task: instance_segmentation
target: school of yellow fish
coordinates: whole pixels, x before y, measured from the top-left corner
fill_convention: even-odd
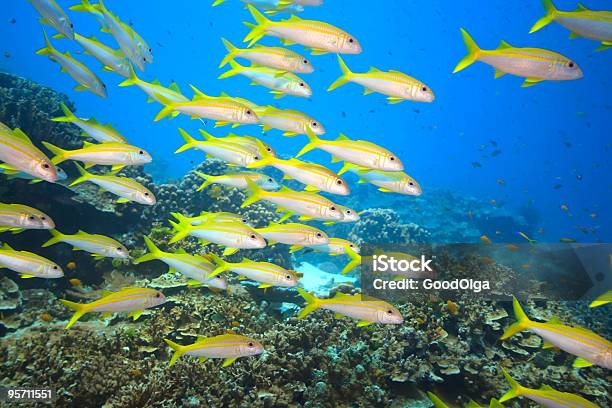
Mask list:
[[[351,259],[343,274],[360,265],[359,247],[345,239],[328,236],[323,230],[306,224],[286,221],[296,215],[299,221],[356,222],[361,213],[336,203],[320,193],[343,196],[351,194],[349,184],[340,176],[348,170],[383,192],[417,196],[423,192],[417,181],[404,172],[404,164],[396,154],[370,141],[353,139],[341,134],[334,140],[319,137],[327,133],[322,123],[302,112],[262,105],[223,93],[213,97],[190,85],[195,95],[190,99],[184,96],[175,82],[166,88],[157,81],[147,82],[137,76],[134,66],[142,72],[153,60],[152,49],[134,29],[108,10],[102,0],[95,5],[86,0],[69,8],[73,11],[89,13],[101,23],[101,30],[114,38],[118,49],[78,34],[66,13],[52,0],[29,0],[41,16],[40,22],[58,31],[52,38],[73,40],[102,64],[104,70],[115,72],[125,79],[118,86],[138,86],[149,99],[164,105],[154,120],[182,115],[215,121],[215,127],[254,124],[266,130],[277,129],[285,136],[305,135],[309,141],[293,159],[279,159],[272,147],[255,137],[231,134],[219,137],[200,129],[201,140],[178,128],[185,143],[175,153],[194,148],[244,170],[218,176],[196,173],[204,180],[198,191],[214,184],[243,189],[248,195],[241,208],[262,200],[272,203],[283,216],[265,228],[252,228],[240,214],[222,212],[191,215],[172,213],[171,224],[175,233],[169,244],[194,236],[204,246],[213,243],[223,247],[223,255],[280,244],[289,246],[292,253],[306,247],[333,255],[346,255]],[[329,87],[328,92],[350,82],[364,86],[364,94],[381,93],[393,104],[404,101],[433,102],[436,96],[428,85],[400,71],[372,68],[366,73],[353,72],[339,54],[360,54],[363,50],[356,37],[333,25],[319,21],[302,19],[293,14],[286,20],[274,21],[266,17],[281,12],[298,13],[306,7],[322,5],[319,0],[273,0],[258,3],[263,13],[244,0],[255,23],[245,22],[250,31],[245,38],[246,48],[238,48],[226,39],[221,39],[228,52],[218,67],[231,66],[219,79],[240,75],[269,90],[275,99],[286,96],[311,97],[313,91],[299,75],[314,73],[313,61],[287,48],[261,45],[257,42],[268,36],[278,37],[285,46],[298,44],[310,49],[313,56],[336,52],[341,74]],[[64,115],[51,120],[75,124],[93,142],[83,141],[82,149],[70,150],[42,142],[53,157],[49,158],[19,129],[0,125],[0,167],[6,176],[55,183],[67,178],[59,164],[72,160],[80,175],[69,186],[89,182],[118,197],[117,203],[132,202],[148,205],[157,203],[152,192],[136,181],[117,174],[126,166],[144,165],[153,159],[145,150],[131,144],[113,127],[90,118],[79,118],[62,104]],[[229,290],[223,273],[229,272],[258,283],[260,288],[280,287],[295,288],[307,303],[298,316],[300,320],[319,308],[356,319],[358,326],[404,323],[400,311],[383,300],[339,293],[331,299],[320,299],[298,287],[300,274],[269,262],[257,262],[244,258],[239,262],[230,262],[213,253],[193,255],[181,250],[174,253],[162,252],[148,237],[144,237],[148,252],[133,263],[157,260],[167,263],[169,270],[186,276],[190,286],[206,286],[216,291]],[[555,52],[536,48],[517,48],[503,41],[496,50],[482,50],[465,29],[460,30],[469,53],[456,65],[455,73],[478,61],[494,66],[496,78],[508,73],[525,78],[524,87],[544,81],[574,80],[584,75],[577,63]],[[555,347],[577,356],[574,367],[582,368],[593,364],[612,369],[612,344],[595,333],[555,321],[544,323],[531,321],[514,298],[516,322],[505,331],[502,340],[526,329],[544,338],[544,347]],[[128,248],[110,237],[79,231],[73,234],[59,232],[50,216],[25,205],[0,203],[0,231],[17,233],[29,229],[47,229],[52,236],[42,247],[63,243],[101,258],[105,257],[131,259]],[[75,312],[66,328],[70,327],[84,314],[97,311],[105,316],[123,311],[136,320],[144,310],[165,303],[164,294],[154,289],[129,287],[115,292],[103,292],[101,298],[89,304],[60,301]],[[569,29],[573,35],[600,41],[602,49],[612,47],[612,12],[579,9],[571,12],[557,10],[550,0],[542,1],[547,14],[533,26],[531,33],[554,21]],[[213,337],[199,337],[193,345],[181,345],[165,339],[174,352],[170,366],[182,355],[224,359],[224,367],[241,357],[263,353],[264,346],[253,338],[232,333]],[[45,47],[35,52],[55,61],[77,84],[75,91],[86,90],[104,98],[109,90],[93,71],[66,52],[58,51],[44,32]],[[15,271],[25,278],[63,278],[62,267],[34,253],[16,250],[5,244],[0,250],[0,266]],[[521,395],[545,406],[596,406],[584,398],[545,387],[535,391],[520,385],[501,368],[512,388],[499,401],[491,400],[491,407]],[[315,148],[330,153],[333,162],[345,162],[338,174],[323,165],[298,159]],[[303,191],[293,190],[262,173],[251,170],[271,166],[283,172],[283,179],[294,179],[305,186]],[[94,166],[112,166],[105,173],[87,171]],[[596,307],[609,302],[609,294],[591,304]],[[446,406],[434,394],[430,395],[436,406]],[[235,59],[249,60],[250,66],[239,64]]]

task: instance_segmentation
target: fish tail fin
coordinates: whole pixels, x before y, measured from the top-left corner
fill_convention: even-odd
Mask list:
[[[248,168],[259,168],[272,165],[280,160],[270,154],[267,150],[265,145],[258,139],[255,139],[256,143],[258,147],[258,150],[260,153],[261,158],[251,163],[246,166]]]
[[[347,83],[350,79],[353,74],[348,67],[340,55],[337,56],[342,73],[342,75],[337,79],[328,87],[327,91],[333,90]]]
[[[75,116],[68,108],[65,104],[60,102],[60,106],[64,114],[64,116],[53,118],[50,120],[57,122],[71,122],[75,117]]]
[[[453,71],[453,73],[459,72],[475,62],[478,58],[481,50],[473,39],[470,35],[465,29],[461,28],[461,31],[464,42],[468,52],[466,56],[459,62]]]
[[[46,33],[47,32],[43,30],[45,41],[46,46],[36,51],[35,54],[41,55],[45,55],[52,54],[55,50],[50,41]]]
[[[262,199],[264,190],[258,186],[251,180],[247,178],[246,181],[247,185],[247,189],[248,196],[246,200],[241,204],[241,208],[246,207]]]
[[[244,69],[244,67],[232,59],[229,62],[231,69],[225,72],[218,76],[218,79],[222,79],[237,75]]]
[[[273,22],[265,17],[265,16],[254,7],[250,4],[247,4],[247,8],[248,8],[252,16],[256,22],[256,24],[248,23],[245,22],[245,24],[252,29],[243,41],[245,42],[249,41],[249,47],[255,43],[265,35],[266,30]]]
[[[224,260],[215,254],[211,252],[207,254],[214,263],[215,263],[216,267],[208,276],[207,278],[209,279],[222,273],[228,270],[230,266],[229,263]]]
[[[297,290],[307,303],[307,304],[299,313],[297,318],[302,319],[320,307],[320,300],[312,293],[307,292],[301,288],[297,288]]]
[[[504,368],[501,369],[504,375],[511,388],[511,389],[502,396],[499,400],[500,404],[504,402],[517,397],[524,394],[524,388],[515,380],[510,376]]]
[[[68,301],[69,300],[60,299],[60,302],[65,306],[71,309],[75,310],[75,312],[68,323],[65,328],[67,329],[69,328],[79,319],[87,312],[84,304]]]
[[[92,174],[88,172],[82,167],[76,163],[75,164],[75,165],[78,171],[81,176],[73,181],[69,186],[74,186],[81,183],[88,181],[92,176]]]
[[[521,307],[517,299],[513,297],[513,308],[517,322],[509,326],[504,332],[500,340],[504,340],[512,336],[517,333],[522,331],[528,328],[531,321],[525,313]]]
[[[55,229],[50,229],[49,231],[53,237],[41,245],[42,248],[46,247],[59,243],[64,236],[64,235],[57,230]]]
[[[137,75],[131,63],[128,63],[129,68],[130,72],[129,71],[130,76],[119,84],[118,86],[123,87],[127,86],[136,85],[140,80]]]
[[[228,52],[228,53],[223,59],[218,67],[219,68],[223,67],[224,66],[234,58],[236,53],[239,49],[230,42],[224,38],[221,39],[224,45]]]
[[[96,11],[96,8],[90,4],[89,0],[81,0],[81,3],[69,7],[69,10],[80,12],[89,12]]]
[[[310,151],[316,148],[321,144],[321,140],[308,128],[306,130],[306,134],[309,140],[309,141],[300,151],[295,157],[297,158]]]
[[[215,0],[212,5],[214,7],[219,5],[225,2],[227,0]]]
[[[149,237],[145,236],[143,237],[149,253],[143,255],[135,260],[134,259],[134,264],[138,264],[144,262],[150,261],[158,258],[163,253],[153,242]]]
[[[187,237],[191,231],[191,225],[187,223],[183,223],[180,219],[178,224],[172,221],[169,221],[170,223],[173,227],[176,232],[176,234],[168,241],[168,245],[179,241]]]
[[[542,0],[542,4],[545,10],[546,14],[535,23],[531,28],[529,32],[530,34],[535,32],[539,30],[554,21],[557,11],[557,10],[552,1],[553,0]]]
[[[43,141],[42,144],[50,151],[55,155],[51,160],[51,162],[55,165],[59,164],[65,160],[65,155],[66,151],[48,142]]]
[[[184,346],[183,346],[172,341],[168,339],[164,339],[164,340],[168,345],[168,346],[174,350],[174,352],[169,363],[168,367],[170,367],[185,353]]]
[[[164,101],[164,107],[160,110],[156,116],[155,115],[154,121],[158,121],[164,118],[169,115],[173,115],[174,118],[175,114],[174,108],[174,104],[168,101],[170,103],[166,104]],[[161,102],[162,100],[161,95],[157,95]]]
[[[197,142],[198,141],[194,138],[182,128],[178,129],[185,142],[185,143],[174,152],[176,154],[180,153],[189,149],[194,148],[194,147]]]
[[[215,176],[209,175],[199,171],[194,171],[194,173],[205,180],[203,184],[198,187],[196,191],[200,191],[204,189],[214,182],[217,176]]]

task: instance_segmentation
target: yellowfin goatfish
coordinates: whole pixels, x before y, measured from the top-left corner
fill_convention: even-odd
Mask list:
[[[5,243],[0,249],[0,268],[5,268],[19,273],[22,278],[31,278],[36,277],[48,279],[57,278],[64,276],[62,269],[55,263],[49,260],[31,252],[15,250]]]
[[[76,311],[65,328],[70,328],[73,324],[85,314],[92,312],[100,312],[107,316],[113,313],[123,312],[127,312],[129,317],[136,321],[145,309],[151,308],[165,303],[166,299],[162,293],[154,289],[129,287],[122,289],[116,292],[102,291],[103,297],[93,302],[85,304],[77,303],[60,299],[60,303]]]
[[[221,358],[225,359],[223,365],[225,367],[231,365],[237,358],[258,355],[264,351],[262,344],[251,338],[244,336],[233,334],[226,334],[208,338],[200,336],[194,344],[185,346],[175,343],[168,339],[163,340],[175,351],[170,361],[169,366],[173,365],[180,356],[185,355],[189,355],[199,357],[200,361],[202,362],[209,358]]]
[[[217,138],[202,130],[199,130],[205,138],[204,142],[195,139],[184,130],[179,128],[181,134],[186,143],[174,152],[180,153],[186,150],[193,148],[203,151],[209,156],[223,160],[235,165],[245,167],[249,164],[254,162],[260,159],[260,154],[252,149],[250,145],[236,143],[236,138]]]
[[[202,256],[197,256],[189,254],[181,249],[175,253],[161,251],[146,235],[144,239],[149,252],[134,261],[135,265],[153,260],[159,260],[169,266],[169,272],[177,272],[189,278],[188,286],[200,286],[202,285],[221,290],[226,290],[228,286],[225,277],[217,276],[209,279],[208,276],[214,269],[215,265]]]
[[[280,220],[288,219],[294,214],[300,215],[299,220],[310,220],[314,219],[323,220],[339,220],[343,218],[343,215],[336,205],[326,198],[318,194],[309,192],[299,192],[283,186],[278,192],[265,191],[249,180],[247,180],[249,196],[242,204],[241,208],[248,206],[260,200],[264,200],[272,203],[277,206],[277,211],[284,211],[287,213]]]
[[[289,19],[276,22],[271,21],[253,7],[248,5],[249,9],[257,24],[245,23],[252,31],[245,37],[244,42],[249,42],[249,46],[255,43],[265,35],[280,37],[285,45],[298,44],[311,48],[313,55],[324,54],[330,52],[345,54],[357,54],[361,53],[362,49],[358,41],[348,33],[330,24],[323,22],[311,20],[304,20],[292,15]]]
[[[153,57],[152,50],[143,38],[135,31],[131,25],[121,22],[122,27],[132,38],[132,39],[136,44],[137,49],[139,50],[139,54],[143,57],[145,62],[149,64],[153,62]],[[111,31],[109,30],[102,29],[103,32],[111,33]]]
[[[269,47],[256,45],[252,48],[239,49],[225,39],[222,39],[223,43],[226,48],[228,53],[220,63],[219,69],[235,58],[243,58],[249,60],[253,64],[264,66],[285,72],[288,71],[298,73],[312,73],[314,69],[310,61],[294,51],[280,47]]]
[[[101,190],[110,192],[120,197],[116,202],[118,203],[135,202],[147,205],[154,205],[156,201],[155,197],[151,191],[136,181],[129,178],[116,176],[111,173],[110,175],[103,175],[93,174],[88,172],[80,166],[75,164],[81,176],[69,185],[72,186],[85,182],[90,182],[99,186]]]
[[[301,296],[306,300],[307,304],[298,315],[298,319],[302,319],[315,310],[320,308],[330,310],[334,312],[336,317],[347,316],[358,320],[357,327],[367,326],[374,323],[389,324],[403,324],[403,318],[400,312],[394,307],[388,303],[377,299],[364,296],[360,294],[353,295],[349,295],[339,292],[332,298],[328,299],[320,299],[300,288],[297,289]]]
[[[612,11],[601,11],[589,10],[580,3],[575,11],[558,11],[551,0],[541,0],[546,11],[546,15],[536,22],[529,32],[531,33],[535,32],[554,21],[571,31],[570,38],[582,37],[601,42],[601,46],[596,50],[600,51],[612,47]]]
[[[130,65],[122,51],[111,48],[102,43],[94,36],[87,38],[75,33],[75,41],[81,45],[85,49],[84,53],[92,56],[98,60],[102,64],[105,71],[114,72],[126,78],[130,77]]]
[[[202,118],[220,121],[224,123],[243,124],[254,124],[258,123],[258,118],[253,110],[229,96],[212,97],[203,93],[193,86],[191,87],[196,93],[191,101],[183,102],[174,102],[165,98],[161,95],[157,95],[158,99],[166,106],[155,116],[155,122],[176,112],[186,114],[194,118]]]
[[[129,258],[129,251],[124,245],[113,239],[99,234],[89,234],[83,231],[79,231],[74,235],[63,234],[55,229],[51,229],[52,238],[43,243],[42,247],[47,247],[62,242],[72,245],[74,251],[82,250],[91,253],[94,258],[99,259],[106,257],[124,259]]]
[[[543,323],[531,321],[524,312],[516,298],[513,298],[513,307],[515,315],[518,321],[507,328],[500,339],[504,340],[523,330],[528,330],[533,332],[540,336],[544,339],[544,343],[543,348],[547,348],[556,347],[578,357],[573,364],[574,368],[581,368],[596,365],[611,369],[612,367],[612,343],[604,338],[587,329],[565,325],[553,318],[548,323]]]
[[[68,150],[64,150],[51,144],[46,142],[42,142],[44,146],[56,155],[51,161],[55,164],[59,164],[66,160],[82,161],[86,168],[96,165],[111,165],[113,170],[118,170],[128,165],[143,165],[151,162],[152,158],[147,152],[138,147],[122,143],[113,142],[109,142],[98,144],[94,144],[84,141],[82,149]]]
[[[188,236],[197,237],[204,246],[212,243],[226,247],[224,251],[224,255],[229,255],[234,253],[241,249],[255,249],[264,248],[266,245],[264,238],[248,225],[241,222],[217,222],[213,221],[196,225],[190,224],[189,220],[177,214],[178,223],[171,221],[170,222],[176,232],[173,238],[168,242],[169,244],[180,241]]]
[[[502,396],[498,401],[502,403],[517,397],[523,396],[535,402],[544,407],[551,408],[562,408],[566,407],[585,408],[599,408],[599,406],[578,395],[565,392],[558,391],[544,384],[540,389],[533,389],[522,386],[507,373],[505,369],[501,368],[502,371],[511,388],[511,389]]]
[[[69,110],[67,106],[62,103],[60,104],[65,116],[53,118],[50,120],[57,122],[65,122],[72,123],[79,127],[83,131],[85,135],[89,136],[97,141],[101,143],[111,142],[122,143],[127,143],[126,138],[121,135],[118,131],[108,124],[103,125],[97,122],[94,118],[86,119],[78,118]]]
[[[247,165],[248,168],[256,168],[266,166],[271,166],[283,172],[284,174],[283,180],[294,179],[306,185],[304,190],[316,192],[321,191],[345,196],[350,194],[350,190],[347,184],[341,177],[331,170],[321,165],[314,163],[306,162],[293,158],[287,160],[274,157],[264,152],[261,159]]]
[[[403,165],[397,156],[385,149],[371,142],[362,140],[352,140],[341,133],[336,140],[324,140],[319,138],[308,129],[307,134],[309,142],[295,157],[299,157],[308,152],[314,149],[320,149],[332,154],[332,162],[345,161],[372,169],[386,171],[403,171]]]
[[[208,276],[210,278],[229,270],[237,274],[243,279],[249,279],[260,283],[259,288],[265,289],[271,287],[293,287],[297,286],[299,278],[294,271],[290,271],[280,266],[267,262],[256,262],[243,258],[241,262],[236,263],[232,263],[225,261],[214,254],[210,252],[210,256],[217,266],[213,272]]]
[[[202,211],[199,216],[191,217],[187,217],[179,213],[171,212],[171,215],[180,221],[188,223],[195,226],[211,222],[241,222],[247,225],[247,220],[240,215],[228,212],[210,212]]]
[[[378,187],[380,192],[393,192],[406,195],[418,196],[422,194],[422,190],[418,182],[404,172],[388,172],[370,169],[354,165],[350,163],[346,163],[339,173],[339,175],[349,170],[359,176],[359,183],[363,183],[368,182]]]
[[[173,82],[167,88],[161,85],[157,80],[150,83],[142,80],[138,77],[130,64],[129,69],[129,78],[119,84],[120,87],[136,85],[144,92],[148,95],[147,102],[151,102],[156,101],[162,104],[172,102],[189,102],[189,99],[182,94],[177,84]],[[177,116],[181,112],[177,111],[170,114],[173,116]]]
[[[273,128],[285,131],[282,136],[294,136],[300,134],[306,134],[307,129],[318,135],[325,134],[325,127],[318,121],[300,111],[287,109],[280,109],[270,106],[255,107],[254,110],[259,118],[259,122],[262,126],[264,132]]]
[[[53,183],[58,180],[57,170],[49,158],[33,144],[29,138],[24,132],[17,128],[12,131],[4,126],[0,127],[0,161],[5,162],[1,166],[4,170],[5,174],[16,174],[22,172],[32,176],[37,179],[41,179]]]
[[[223,79],[239,74],[251,79],[253,85],[261,85],[272,90],[270,92],[277,99],[286,95],[290,95],[302,97],[308,97],[312,96],[312,91],[308,84],[298,76],[290,72],[282,71],[267,67],[252,65],[247,67],[243,66],[232,60],[230,62],[231,69],[220,75],[217,79]]]
[[[86,66],[72,57],[69,52],[61,53],[52,46],[45,32],[44,34],[46,43],[46,47],[36,51],[36,54],[44,55],[48,55],[49,59],[60,64],[62,72],[66,72],[69,76],[79,84],[73,90],[80,91],[88,90],[91,92],[105,99],[107,95],[106,85]]]
[[[331,237],[328,243],[319,245],[312,245],[308,248],[318,251],[327,253],[332,256],[336,256],[346,254],[350,251],[357,253],[359,253],[360,249],[357,245],[350,241],[344,239]],[[293,246],[290,249],[290,254],[303,248],[303,247]]]
[[[612,302],[612,290],[609,290],[598,297],[592,302],[589,305],[590,308],[602,306]],[[611,257],[611,263],[612,261],[612,255]]]
[[[270,191],[276,190],[281,187],[273,178],[261,173],[253,172],[243,172],[229,173],[217,176],[209,175],[195,170],[194,173],[206,181],[196,189],[200,191],[212,184],[218,184],[243,189],[247,188],[246,178],[250,180],[265,190]]]
[[[17,204],[10,204],[0,203],[0,232],[11,230],[14,233],[20,232],[25,229],[50,229],[55,227],[53,220],[48,215],[37,209],[25,205]]]
[[[141,71],[144,70],[144,65],[147,61],[147,57],[142,51],[132,34],[132,30],[127,28],[128,26],[124,24],[105,7],[102,0],[95,6],[103,15],[107,28],[102,30],[111,34],[119,46],[122,51],[130,61],[138,67]]]
[[[54,28],[65,37],[69,39],[74,39],[74,28],[73,24],[65,13],[54,0],[29,0],[32,5],[42,17],[39,21],[43,24],[51,26]]]
[[[282,224],[271,222],[268,227],[262,228],[257,228],[256,231],[266,239],[269,246],[278,243],[299,247],[315,245],[324,245],[329,243],[329,238],[326,233],[319,229],[308,225],[297,223],[286,223]]]
[[[503,40],[496,50],[481,50],[465,29],[461,30],[468,53],[456,66],[453,73],[461,71],[478,60],[494,67],[496,79],[506,74],[511,74],[526,78],[521,87],[528,87],[546,80],[552,80],[556,81],[581,79],[583,75],[582,71],[575,62],[555,52],[537,48],[515,48]]]
[[[401,102],[405,100],[410,100],[418,102],[433,102],[435,96],[432,90],[426,85],[420,81],[401,72],[393,70],[385,72],[373,67],[366,73],[353,73],[348,67],[339,55],[338,59],[342,73],[342,76],[329,86],[328,92],[348,82],[352,82],[365,86],[364,95],[370,94],[374,92],[378,92],[388,96],[387,101],[392,104]]]

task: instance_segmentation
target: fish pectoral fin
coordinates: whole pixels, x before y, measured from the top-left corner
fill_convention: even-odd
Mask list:
[[[382,188],[382,187],[378,189],[378,191],[385,192],[393,192],[393,191],[386,188]]]
[[[281,135],[291,137],[297,135],[298,135],[298,133],[290,131],[288,131],[284,133]]]
[[[97,254],[91,254],[91,255],[94,259],[99,260],[105,258],[103,255]]]
[[[329,51],[322,49],[312,48],[311,51],[311,55],[323,55],[329,53]]]
[[[229,358],[225,359],[222,366],[225,367],[226,367],[232,364],[237,358],[238,357],[231,357],[233,358]]]
[[[306,185],[304,189],[304,191],[313,192],[319,192],[320,190],[320,189],[313,186],[307,185]]]
[[[260,284],[258,287],[258,288],[263,289],[264,289],[274,286],[270,284]]]
[[[125,167],[125,165],[121,164],[117,164],[119,165],[114,165],[111,167],[111,171],[119,171],[121,169]]]
[[[370,89],[366,88],[365,88],[363,92],[363,95],[368,95],[374,93],[374,91]]]
[[[238,276],[238,280],[243,281],[241,280],[246,280],[249,279],[245,276]]]
[[[549,342],[548,341],[544,341],[542,347],[542,349],[545,349],[556,348],[556,346]]]
[[[593,365],[593,363],[589,362],[589,361],[582,358],[576,358],[576,359],[573,363],[573,368],[583,368],[588,367]]]
[[[282,43],[287,46],[296,44],[295,42],[285,39],[284,39],[280,41],[282,42]]]
[[[138,310],[128,313],[128,317],[132,317],[134,321],[136,320],[142,315],[143,311],[141,308],[140,310]]]
[[[331,158],[331,162],[334,163],[336,163],[342,161],[342,160],[335,156],[332,156]]]
[[[391,104],[396,104],[404,101],[406,99],[395,97],[387,97],[388,103]]]
[[[126,203],[130,201],[129,199],[125,198],[120,198],[115,201],[118,203]]]
[[[525,88],[526,87],[530,87],[539,83],[543,81],[543,79],[535,78],[526,78],[524,82],[522,83],[521,87]]]
[[[101,318],[104,319],[110,318],[113,314],[114,313],[108,312],[104,312],[103,314],[102,312]]]
[[[297,245],[291,245],[289,249],[289,253],[293,253],[300,250],[301,248],[302,250],[302,247]]]
[[[223,252],[223,255],[226,256],[227,256],[231,255],[235,253],[239,250],[238,248],[234,248],[226,247]]]
[[[202,286],[202,283],[196,280],[190,280],[187,282],[187,286],[190,287],[197,287]]]
[[[210,242],[206,240],[200,239],[199,241],[201,245],[205,246],[210,244]]]
[[[494,78],[496,79],[501,77],[507,74],[506,73],[500,70],[496,69],[494,71]]]
[[[230,123],[226,121],[218,121],[216,122],[214,127],[219,127],[229,125]]]
[[[365,321],[360,321],[357,323],[357,327],[365,327],[370,325],[374,323],[373,322]]]
[[[301,221],[307,221],[312,220],[315,218],[308,216],[304,216],[304,215],[297,218]]]
[[[21,274],[20,277],[24,279],[34,278],[36,276],[32,275],[26,274]]]
[[[90,89],[86,86],[82,85],[78,85],[73,88],[76,91],[84,91]]]
[[[291,211],[286,211],[284,215],[278,220],[278,223],[281,223],[287,220],[293,216],[295,214]]]

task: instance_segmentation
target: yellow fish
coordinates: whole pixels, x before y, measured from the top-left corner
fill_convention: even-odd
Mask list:
[[[393,104],[408,100],[419,102],[434,102],[435,96],[431,88],[414,78],[396,70],[385,72],[373,67],[366,73],[355,73],[351,71],[339,55],[338,59],[342,73],[342,76],[329,86],[327,90],[330,91],[348,82],[352,82],[365,86],[364,95],[366,95],[376,92],[386,95],[389,103]]]
[[[281,187],[273,178],[262,173],[252,172],[243,172],[229,173],[217,176],[209,175],[195,170],[194,173],[206,181],[196,189],[200,191],[212,184],[219,184],[242,189],[246,189],[247,187],[246,179],[249,179],[265,190],[272,191]]]
[[[168,339],[163,340],[175,351],[169,363],[169,367],[173,365],[180,356],[185,355],[190,355],[198,357],[202,362],[209,358],[224,358],[223,367],[229,366],[239,357],[251,356],[261,354],[264,350],[262,344],[251,338],[244,336],[233,334],[226,334],[209,338],[198,336],[197,341],[193,344],[185,346],[175,343]]]
[[[279,22],[274,22],[268,19],[253,7],[250,5],[247,6],[257,24],[245,23],[252,31],[245,37],[244,42],[248,42],[250,46],[266,35],[280,37],[285,45],[299,44],[312,49],[312,55],[324,54],[330,52],[345,54],[359,54],[362,50],[361,46],[357,40],[348,33],[330,24],[313,20],[304,20],[293,15],[287,20],[283,20]]]
[[[204,223],[215,222],[241,222],[245,224],[249,224],[243,216],[236,214],[228,212],[212,212],[202,211],[199,216],[191,217],[187,217],[179,213],[171,212],[171,215],[179,221],[186,222],[192,225],[200,225]]]
[[[299,73],[312,73],[314,69],[310,61],[301,55],[289,49],[280,47],[267,47],[256,44],[254,47],[241,49],[236,47],[222,37],[223,43],[229,53],[220,62],[219,69],[235,58],[243,58],[248,60],[253,64],[264,66],[282,71],[287,71]]]
[[[84,133],[86,135],[91,137],[100,143],[112,142],[119,143],[127,143],[126,138],[121,135],[118,131],[108,124],[103,125],[97,122],[94,118],[84,119],[76,117],[68,108],[65,104],[61,103],[60,104],[65,116],[50,119],[55,122],[63,122],[72,123],[80,128]]]
[[[255,107],[254,109],[259,118],[259,122],[262,126],[264,132],[274,128],[284,131],[283,136],[294,136],[300,134],[306,134],[308,129],[319,136],[326,133],[325,127],[318,121],[300,111],[287,109],[279,109],[272,106],[264,106],[260,107]]]
[[[111,48],[102,43],[94,36],[87,38],[75,33],[75,41],[81,45],[85,49],[84,53],[92,56],[98,60],[103,66],[103,70],[110,72],[114,72],[126,78],[130,77],[130,71],[131,67],[128,61],[122,51]]]
[[[52,238],[42,244],[42,247],[47,247],[62,242],[66,243],[73,246],[73,251],[82,250],[91,253],[94,258],[99,259],[106,257],[125,259],[129,258],[129,251],[124,245],[113,239],[99,234],[90,234],[80,231],[73,235],[63,234],[54,229],[51,229]]]
[[[35,146],[26,134],[18,128],[11,130],[4,125],[0,127],[0,161],[4,162],[1,166],[6,174],[17,174],[21,172],[25,173],[37,179],[41,179],[53,183],[58,180],[58,174],[55,166],[45,154]]]
[[[174,82],[167,87],[162,86],[160,82],[156,80],[149,83],[139,78],[131,65],[129,67],[129,78],[120,83],[119,86],[122,87],[135,85],[148,95],[147,102],[150,103],[156,101],[163,104],[174,102],[178,103],[189,102],[189,99],[182,94],[177,84]],[[175,111],[169,114],[174,117],[180,114],[180,111]]]
[[[590,366],[594,364],[600,366],[610,369],[612,368],[612,343],[604,338],[587,329],[569,326],[563,324],[554,318],[546,323],[535,322],[530,320],[524,312],[516,298],[513,298],[513,307],[517,322],[506,328],[500,340],[504,340],[523,330],[528,330],[540,336],[544,339],[544,343],[543,348],[547,348],[556,347],[578,357],[573,364],[574,368],[582,368]]]
[[[0,232],[8,231],[12,231],[14,234],[22,231],[25,229],[50,229],[56,227],[53,221],[48,215],[37,209],[25,205],[17,204],[10,204],[0,203]]]
[[[358,320],[357,326],[361,327],[370,325],[374,323],[389,324],[403,324],[403,318],[400,312],[394,307],[388,303],[374,298],[366,297],[360,294],[352,295],[347,295],[341,292],[336,292],[335,297],[328,299],[320,299],[300,288],[297,289],[301,296],[307,301],[307,305],[302,309],[298,315],[298,319],[302,319],[312,312],[319,308],[330,310],[334,312],[336,317],[348,316]]]
[[[266,239],[269,245],[280,243],[293,246],[291,248],[300,248],[304,246],[312,246],[325,245],[329,243],[329,238],[326,233],[319,229],[308,225],[297,223],[285,223],[283,224],[272,222],[266,228],[257,228],[256,231]]]
[[[355,165],[350,163],[345,163],[339,174],[343,174],[347,170],[352,172],[359,176],[359,183],[363,183],[368,182],[378,187],[379,191],[388,193],[391,192],[407,195],[418,196],[422,194],[422,190],[418,182],[404,172],[388,172],[377,170],[373,170]]]
[[[612,11],[599,11],[589,10],[580,3],[575,11],[562,11],[557,9],[551,0],[542,0],[546,15],[536,22],[529,32],[531,33],[536,32],[553,21],[570,30],[570,38],[582,37],[601,42],[601,46],[596,50],[599,51],[612,47]]]
[[[95,312],[100,312],[107,316],[113,313],[122,312],[127,312],[129,317],[136,321],[145,309],[151,308],[165,303],[166,299],[162,293],[154,289],[129,287],[121,289],[120,291],[114,292],[103,290],[103,297],[93,302],[85,304],[77,303],[60,299],[60,303],[76,311],[65,328],[67,329],[70,327],[86,313]]]
[[[297,286],[299,278],[295,272],[286,269],[278,265],[268,262],[257,262],[244,258],[241,262],[233,263],[228,262],[215,255],[213,252],[208,255],[217,265],[216,269],[208,275],[209,279],[214,277],[221,273],[229,270],[239,275],[240,280],[249,279],[261,283],[257,288],[266,289],[272,287],[293,287]]]
[[[599,408],[599,406],[578,395],[565,392],[560,392],[544,384],[540,389],[532,389],[522,386],[507,373],[505,369],[501,368],[502,371],[511,388],[511,389],[502,396],[499,400],[500,403],[507,401],[520,396],[523,396],[539,404],[544,407],[555,408],[564,407]]]
[[[208,156],[214,157],[230,163],[236,166],[246,167],[250,164],[253,163],[261,158],[261,152],[256,146],[254,149],[250,138],[230,135],[229,137],[219,138],[215,137],[201,129],[200,133],[204,136],[205,140],[198,140],[194,138],[182,128],[178,129],[185,142],[182,146],[175,151],[175,155],[192,148],[201,150]],[[266,150],[265,145],[261,144],[262,150]]]
[[[504,41],[494,50],[481,50],[466,30],[461,29],[463,39],[468,50],[468,54],[456,66],[453,73],[461,71],[478,60],[494,67],[496,79],[506,74],[510,74],[526,78],[521,87],[529,87],[546,80],[560,81],[565,80],[574,80],[582,78],[583,74],[577,63],[555,52],[537,48],[516,48]]]
[[[148,152],[138,147],[122,143],[110,142],[95,144],[84,141],[82,149],[69,150],[65,150],[46,142],[42,142],[45,147],[56,155],[52,158],[52,162],[56,165],[67,160],[71,160],[83,162],[86,169],[95,165],[111,165],[114,172],[128,165],[143,165],[151,162],[152,158]]]
[[[74,25],[58,4],[53,0],[29,0],[32,5],[42,17],[39,21],[40,23],[51,26],[68,39],[74,39]]]
[[[54,279],[64,276],[63,271],[59,265],[45,258],[31,252],[14,250],[6,243],[0,247],[0,268],[6,268],[20,274],[21,278],[31,278],[36,277],[48,279]]]

